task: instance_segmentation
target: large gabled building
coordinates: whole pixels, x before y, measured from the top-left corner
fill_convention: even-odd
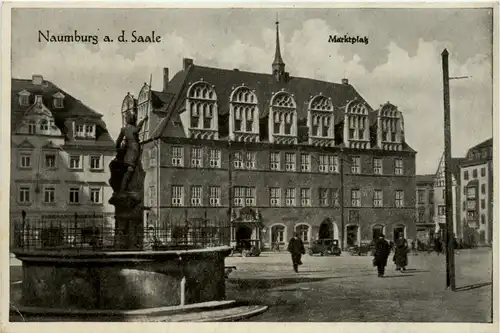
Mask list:
[[[124,99],[122,112],[136,111],[140,118],[149,112],[149,120],[143,129],[143,162],[146,172],[145,201],[151,208],[147,217],[148,226],[153,227],[161,221],[206,218],[210,220],[231,221],[233,242],[243,239],[259,239],[264,247],[270,247],[272,243],[285,243],[296,231],[308,245],[315,238],[343,239],[344,246],[354,246],[385,232],[390,239],[401,233],[410,238],[415,237],[415,152],[405,141],[402,112],[388,101],[374,110],[345,78],[338,83],[291,76],[286,70],[280,53],[278,34],[276,52],[270,74],[199,66],[190,59],[183,59],[183,68],[170,81],[168,69],[164,69],[164,85],[162,91],[154,91],[145,83],[136,99],[128,93]]]
[[[109,174],[107,167],[115,152],[114,143],[109,134],[100,114],[96,112],[68,93],[40,75],[33,75],[32,79],[12,79],[11,96],[11,177],[10,204],[11,230],[19,226],[13,225],[21,220],[22,211],[26,212],[26,223],[41,221],[46,217],[53,220],[55,216],[79,214],[77,216],[112,214],[113,208],[107,203],[112,191],[108,184]]]

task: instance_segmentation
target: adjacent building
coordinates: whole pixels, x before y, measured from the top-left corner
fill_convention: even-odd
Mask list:
[[[396,106],[388,102],[373,109],[345,78],[338,83],[292,76],[287,72],[280,52],[277,25],[276,50],[270,73],[259,73],[199,66],[191,59],[183,59],[183,68],[170,81],[168,68],[164,70],[163,89],[157,92],[146,84],[141,87],[137,99],[128,93],[123,100],[122,112],[136,112],[140,120],[146,113],[150,116],[141,133],[143,145],[143,162],[146,172],[145,203],[151,207],[146,219],[150,229],[166,221],[205,219],[212,221],[230,221],[232,242],[247,239],[259,240],[263,248],[269,248],[272,243],[285,244],[294,232],[299,234],[307,245],[316,238],[333,238],[342,240],[345,246],[357,245],[364,241],[370,241],[381,233],[392,239],[402,233],[409,238],[415,239],[416,219],[415,151],[405,141],[403,115]]]
[[[435,175],[431,174],[427,175],[416,175],[416,187],[417,195],[416,193],[417,214],[416,235],[416,239],[425,244],[429,244],[432,239],[434,238],[436,229],[435,224],[434,189],[434,179]]]
[[[489,139],[469,149],[465,158],[460,166],[460,193],[462,194],[460,202],[460,224],[463,230],[463,241],[470,244],[485,245],[491,245],[493,238],[493,143],[493,139]]]
[[[100,215],[114,212],[107,202],[113,191],[108,185],[109,174],[107,167],[114,155],[114,144],[102,119],[102,115],[96,112],[71,95],[40,75],[33,75],[32,79],[12,79],[11,104],[11,173],[10,212],[12,224],[20,220],[22,211],[26,212],[26,220],[39,221],[46,217],[61,214]]]
[[[445,157],[443,153],[439,162],[437,170],[434,176],[434,217],[435,231],[441,235],[442,239],[444,239],[444,234],[446,231],[446,202],[445,198],[446,194],[445,185]],[[452,177],[452,206],[453,228],[453,233],[457,239],[462,239],[462,229],[459,222],[460,216],[459,206],[460,198],[460,164],[463,159],[461,158],[451,158],[450,170]]]

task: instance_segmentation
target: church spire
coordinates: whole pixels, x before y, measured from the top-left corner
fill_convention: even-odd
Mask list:
[[[285,64],[283,61],[280,50],[279,33],[279,22],[277,18],[276,23],[276,47],[274,60],[272,66],[272,71],[277,81],[282,81],[285,75]]]

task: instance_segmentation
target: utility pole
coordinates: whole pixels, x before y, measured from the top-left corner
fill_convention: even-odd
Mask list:
[[[233,196],[232,174],[232,162],[231,141],[228,137],[228,201],[228,218],[230,234],[230,243],[234,241],[233,236],[234,230],[233,232],[232,218]]]
[[[446,234],[445,241],[447,246],[446,249],[446,287],[451,289],[453,292],[455,289],[455,269],[453,219],[453,208],[451,162],[451,130],[450,107],[449,76],[448,59],[449,53],[445,48],[442,53],[443,85],[444,111],[444,140],[445,162],[445,190],[446,224]]]
[[[344,247],[345,233],[345,228],[344,207],[344,159],[343,152],[341,149],[340,159],[339,157],[340,169],[340,199],[339,197],[341,212],[341,250],[344,251],[345,245]]]

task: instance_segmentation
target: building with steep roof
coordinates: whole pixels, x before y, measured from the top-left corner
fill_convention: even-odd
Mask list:
[[[61,214],[100,215],[114,212],[107,202],[112,192],[108,184],[109,175],[107,167],[115,152],[114,144],[102,119],[102,115],[93,110],[71,95],[40,75],[33,75],[32,79],[12,79],[11,96],[11,175],[10,212],[13,223],[20,220],[22,211],[25,211],[27,220],[39,220],[48,215]]]
[[[460,187],[460,193],[462,193],[462,199],[460,202],[460,223],[464,231],[463,234],[464,242],[471,244],[487,245],[491,245],[493,240],[493,217],[494,213],[493,208],[493,139],[491,138],[474,146],[469,149],[466,156],[461,162],[459,167]]]
[[[259,239],[265,248],[274,243],[284,244],[296,231],[308,245],[316,237],[342,239],[345,246],[353,246],[372,239],[382,232],[391,238],[403,233],[411,239],[415,234],[415,152],[405,141],[403,113],[388,101],[374,110],[345,78],[338,83],[292,76],[287,72],[280,51],[277,24],[276,51],[270,74],[197,66],[192,59],[183,59],[183,67],[170,81],[168,68],[164,70],[163,89],[157,92],[145,83],[141,88],[137,99],[128,93],[123,100],[122,112],[137,112],[139,120],[147,113],[149,118],[141,134],[146,181],[145,201],[151,208],[146,219],[151,229],[164,220],[204,218],[231,221],[233,242],[243,239]]]

